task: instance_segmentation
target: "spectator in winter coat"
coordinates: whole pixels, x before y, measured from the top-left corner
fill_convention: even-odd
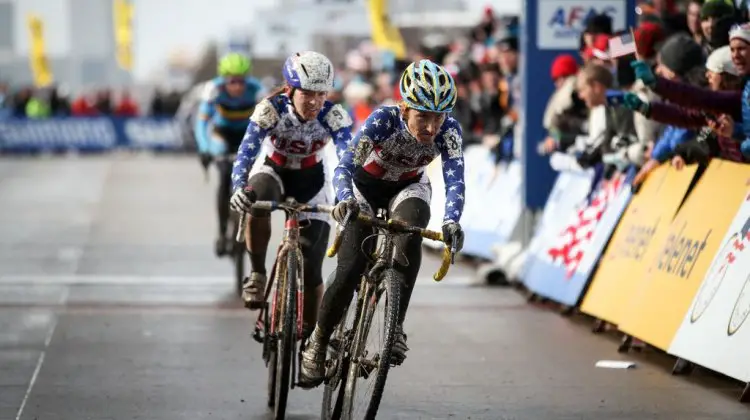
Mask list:
[[[548,135],[539,148],[542,152],[549,154],[556,150],[565,151],[575,144],[576,138],[584,133],[584,125],[588,116],[588,111],[585,105],[576,92],[576,76],[579,66],[574,57],[568,54],[561,54],[553,62],[550,75],[555,85],[556,89],[548,101],[543,120],[544,127],[547,131]]]
[[[588,136],[584,150],[579,152],[577,158],[579,165],[583,167],[592,167],[602,162],[605,157],[609,158],[618,154],[619,160],[609,162],[618,168],[627,167],[628,160],[640,158],[630,151],[630,146],[635,140],[635,130],[632,111],[621,107],[607,107],[607,91],[613,87],[614,79],[611,71],[605,67],[594,64],[588,64],[579,71],[577,78],[577,89],[578,95],[584,102],[589,109]]]

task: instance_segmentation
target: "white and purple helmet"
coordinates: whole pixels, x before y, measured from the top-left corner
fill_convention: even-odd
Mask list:
[[[284,77],[287,83],[293,88],[321,92],[328,92],[333,88],[334,74],[333,64],[325,55],[312,51],[297,52],[286,59],[283,69]]]

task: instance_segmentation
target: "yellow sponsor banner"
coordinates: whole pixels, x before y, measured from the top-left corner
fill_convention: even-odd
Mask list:
[[[116,46],[116,59],[119,65],[122,69],[130,71],[133,63],[132,54],[133,35],[132,34],[132,20],[134,16],[134,6],[132,2],[128,0],[114,0],[113,7],[113,18]]]
[[[29,58],[35,86],[40,87],[47,86],[53,82],[53,76],[46,53],[44,33],[44,23],[37,15],[31,14],[27,14],[27,26],[29,31],[30,41],[30,49]]]
[[[397,59],[402,59],[406,57],[406,47],[399,30],[391,21],[389,16],[388,9],[387,0],[367,0],[368,14],[371,27],[371,34],[372,42],[379,48],[390,51],[394,54]]]
[[[697,171],[697,166],[692,165],[678,171],[668,165],[662,165],[648,177],[637,194],[632,199],[611,239],[606,251],[600,261],[599,266],[581,305],[582,312],[614,324],[620,324],[629,298],[645,273],[649,263],[658,250],[657,244],[662,243],[668,232],[669,227]]]
[[[634,279],[637,283],[634,293],[623,297],[627,301],[623,315],[619,323],[620,330],[663,350],[667,350],[684,318],[725,234],[747,193],[747,185],[750,178],[750,169],[745,165],[714,159],[691,193],[669,227],[666,237],[658,243],[656,254],[649,260],[645,274]]]

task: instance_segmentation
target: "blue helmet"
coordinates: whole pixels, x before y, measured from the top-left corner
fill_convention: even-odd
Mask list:
[[[290,87],[306,90],[322,92],[328,92],[333,88],[334,74],[333,64],[325,55],[312,51],[306,51],[292,54],[285,62],[283,69],[283,74],[286,81]]]
[[[409,108],[431,112],[447,113],[452,111],[457,99],[457,92],[453,78],[445,69],[429,60],[420,60],[409,65],[403,73],[400,80],[400,95]]]

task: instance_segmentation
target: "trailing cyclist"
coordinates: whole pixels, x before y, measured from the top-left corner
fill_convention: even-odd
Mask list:
[[[464,175],[462,148],[462,130],[459,123],[448,115],[455,105],[457,94],[453,79],[444,68],[428,60],[422,60],[409,65],[400,78],[400,91],[403,101],[396,106],[383,106],[371,114],[352,141],[334,173],[334,184],[338,200],[333,212],[334,219],[341,223],[349,211],[356,215],[360,210],[372,216],[376,209],[389,209],[391,218],[419,227],[426,227],[430,219],[431,187],[424,168],[439,155],[442,160],[442,171],[445,182],[446,202],[444,220],[442,227],[444,239],[449,244],[455,239],[457,251],[463,246],[463,233],[459,223],[464,204]],[[301,376],[305,386],[316,386],[323,380],[326,349],[335,326],[340,322],[347,303],[351,298],[368,261],[360,246],[373,231],[353,222],[344,227],[343,241],[334,278],[324,294],[317,324],[303,355]],[[403,277],[402,297],[392,361],[395,365],[402,363],[408,349],[402,325],[421,262],[421,237],[412,235],[397,238],[395,268]]]
[[[248,119],[262,94],[262,86],[258,80],[248,76],[252,68],[250,59],[238,53],[230,53],[222,58],[218,65],[218,77],[206,83],[202,96],[197,120],[194,129],[202,165],[206,170],[213,160],[237,152],[248,124]],[[229,251],[232,244],[230,237],[233,232],[227,232],[229,215],[229,201],[231,193],[231,161],[218,161],[220,177],[217,204],[219,227],[218,234],[215,244],[215,252],[218,257],[224,255]]]
[[[267,277],[265,263],[267,249],[271,233],[270,216],[268,212],[250,208],[255,199],[280,201],[286,197],[294,197],[299,203],[320,204],[332,204],[331,187],[327,180],[324,148],[332,139],[337,147],[337,155],[341,155],[351,139],[351,118],[343,108],[326,100],[328,92],[333,88],[334,69],[330,60],[319,52],[307,51],[294,54],[286,60],[282,72],[287,83],[258,104],[252,115],[234,165],[232,177],[234,192],[230,204],[235,211],[249,213],[246,234],[251,263],[251,273],[243,285],[243,299],[248,309],[262,308]],[[316,320],[319,303],[323,293],[322,266],[330,232],[329,217],[323,213],[307,213],[311,223],[301,230],[301,239],[305,286],[304,319],[307,327],[311,329]],[[263,163],[251,170],[265,139],[270,139],[270,150]]]

